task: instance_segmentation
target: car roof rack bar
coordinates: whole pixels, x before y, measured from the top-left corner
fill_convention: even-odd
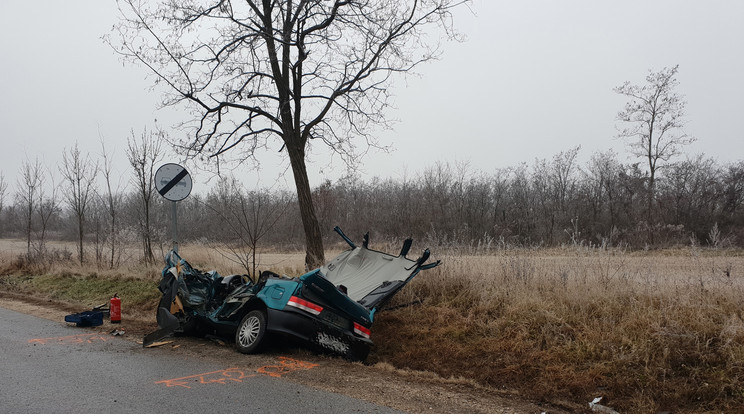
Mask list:
[[[430,256],[430,252],[428,248],[426,249],[425,249],[421,257],[417,260],[417,264],[418,266],[422,266],[428,259]]]
[[[424,265],[420,267],[421,270],[425,270],[430,269],[436,267],[440,264],[441,264],[441,260],[436,260],[438,261],[434,262]]]
[[[343,232],[340,228],[339,226],[335,226],[333,230],[337,233],[349,244],[352,249],[356,248],[356,247],[355,243],[350,240]]]
[[[405,240],[402,248],[399,255],[405,257],[408,253],[412,245],[412,240],[413,239],[409,238]]]

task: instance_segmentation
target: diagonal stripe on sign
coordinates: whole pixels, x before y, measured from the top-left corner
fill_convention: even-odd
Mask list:
[[[169,191],[189,173],[184,169],[182,169],[172,180],[161,189],[160,188],[159,192],[161,196],[165,196],[168,192]]]

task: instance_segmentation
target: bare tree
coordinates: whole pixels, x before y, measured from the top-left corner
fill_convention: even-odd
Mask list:
[[[568,150],[560,152],[553,157],[553,161],[551,165],[551,173],[552,185],[558,205],[561,211],[566,212],[567,199],[572,197],[571,190],[572,192],[576,179],[575,174],[577,167],[575,161],[578,153],[581,148],[579,145]]]
[[[88,207],[95,193],[94,183],[98,172],[98,164],[90,159],[89,155],[82,155],[77,143],[71,148],[63,152],[63,162],[60,171],[62,177],[66,184],[63,196],[77,219],[78,253],[78,257],[80,264],[84,264],[84,241],[86,218]]]
[[[58,187],[55,182],[55,177],[52,171],[47,170],[50,182],[48,186],[45,185],[47,176],[41,175],[40,184],[37,191],[38,197],[37,203],[38,227],[36,231],[36,242],[35,249],[36,257],[41,258],[47,253],[46,246],[47,238],[51,225],[53,219],[57,218],[60,212],[60,208],[58,198]],[[47,187],[49,191],[47,194]]]
[[[4,203],[7,190],[7,181],[6,183],[4,173],[0,172],[0,210],[1,212],[4,206]]]
[[[744,202],[744,161],[740,161],[730,165],[726,169],[724,173],[723,183],[724,187],[723,194],[723,212],[728,220],[733,218],[737,211],[741,213]]]
[[[306,158],[312,140],[323,143],[349,165],[358,162],[359,149],[352,137],[360,136],[365,149],[379,145],[371,133],[375,125],[387,125],[385,111],[389,105],[389,88],[393,74],[408,72],[437,55],[439,44],[428,27],[437,26],[452,36],[451,9],[468,0],[373,0],[369,1],[339,0],[325,2],[304,0],[268,1],[247,0],[242,2],[220,0],[165,2],[159,5],[135,0],[118,0],[123,18],[114,30],[116,49],[123,55],[148,67],[169,90],[164,105],[186,104],[194,111],[194,134],[181,145],[190,156],[206,153],[218,160],[235,148],[240,160],[257,160],[257,152],[276,139],[288,158],[293,172],[306,244],[306,267],[315,267],[324,261],[322,236],[314,208],[306,166]]]
[[[140,232],[142,240],[144,261],[151,264],[154,260],[152,244],[151,208],[155,192],[154,181],[155,166],[162,160],[161,145],[164,135],[161,131],[156,133],[144,130],[138,141],[133,130],[132,135],[127,141],[128,145],[126,152],[130,164],[133,169],[135,186],[138,198],[141,203],[140,218]]]
[[[614,244],[613,235],[613,230],[618,223],[618,209],[619,178],[622,168],[614,151],[609,150],[605,152],[595,152],[591,157],[583,174],[583,183],[588,203],[591,213],[589,223],[592,228],[592,234],[597,234],[602,242],[610,245]]]
[[[2,219],[2,213],[5,206],[5,199],[8,185],[2,172],[0,172],[0,219]],[[2,221],[0,221],[0,236],[2,236],[3,228]]]
[[[104,259],[107,249],[110,245],[110,238],[107,226],[108,212],[105,205],[104,195],[100,194],[92,199],[89,208],[90,213],[86,215],[87,221],[92,228],[92,238],[93,250],[95,262],[98,268],[103,268]]]
[[[666,162],[680,153],[681,147],[695,140],[683,131],[686,100],[674,91],[679,83],[675,78],[679,65],[656,72],[649,71],[645,85],[635,85],[627,81],[621,86],[614,88],[615,92],[630,99],[618,114],[617,119],[624,124],[619,130],[618,137],[626,139],[633,155],[647,159],[649,174],[647,200],[647,217],[649,228],[649,241],[653,243],[653,209],[655,194],[656,176],[660,161]]]
[[[31,249],[32,233],[34,214],[38,206],[37,192],[39,192],[43,182],[42,165],[37,158],[32,164],[27,160],[23,162],[21,169],[21,174],[15,195],[16,199],[16,203],[21,205],[21,213],[24,223],[24,233],[26,237],[27,245],[27,257],[31,258]]]
[[[117,181],[116,188],[112,187],[113,174],[112,165],[112,161],[105,146],[103,139],[100,140],[103,160],[103,165],[101,171],[104,177],[106,188],[105,194],[101,195],[108,214],[108,230],[109,254],[109,267],[113,269],[115,265],[116,253],[116,249],[118,245],[118,215],[120,206],[122,201],[121,188],[121,178]]]
[[[213,202],[208,207],[219,219],[217,226],[223,236],[228,236],[231,242],[226,246],[230,253],[226,257],[243,266],[253,279],[257,280],[257,269],[260,260],[258,251],[259,243],[273,230],[277,223],[284,215],[291,203],[283,193],[272,193],[268,190],[260,191],[247,191],[239,184],[235,178],[221,178],[210,198]]]
[[[244,257],[251,257],[244,265],[247,269],[250,262],[251,275],[257,280],[258,252],[259,243],[273,228],[286,211],[289,204],[286,200],[276,199],[266,192],[252,191],[245,193],[241,193],[239,198],[240,206],[239,210],[235,211],[235,217],[239,225],[240,235],[246,246],[249,254]]]

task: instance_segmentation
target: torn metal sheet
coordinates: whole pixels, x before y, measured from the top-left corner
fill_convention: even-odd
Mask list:
[[[351,247],[320,268],[293,279],[265,270],[254,283],[245,275],[222,276],[215,271],[203,272],[193,268],[173,250],[167,254],[159,288],[163,295],[157,309],[158,330],[144,337],[143,347],[174,334],[216,333],[234,335],[237,349],[244,353],[257,353],[265,344],[267,335],[280,335],[301,341],[317,349],[340,355],[352,360],[364,360],[372,345],[370,330],[376,312],[421,271],[436,267],[440,261],[427,263],[430,256],[428,248],[416,261],[406,257],[413,242],[408,238],[397,256],[369,249],[367,234],[362,245],[356,245],[337,226],[335,230]]]

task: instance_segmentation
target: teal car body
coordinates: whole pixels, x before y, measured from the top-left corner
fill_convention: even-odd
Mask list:
[[[303,342],[316,349],[340,355],[352,360],[364,360],[373,344],[370,337],[375,314],[402,288],[421,271],[436,267],[440,261],[428,263],[429,253],[428,249],[416,260],[406,258],[412,243],[408,238],[397,256],[369,249],[367,234],[362,245],[356,245],[337,226],[335,230],[351,247],[323,266],[294,279],[264,270],[255,282],[245,275],[220,276],[216,271],[202,272],[194,268],[174,251],[167,253],[159,287],[163,294],[157,312],[159,329],[145,337],[145,345],[172,333],[198,333],[210,330],[225,334],[234,334],[238,350],[245,353],[258,352],[265,344],[266,335],[279,335]]]

